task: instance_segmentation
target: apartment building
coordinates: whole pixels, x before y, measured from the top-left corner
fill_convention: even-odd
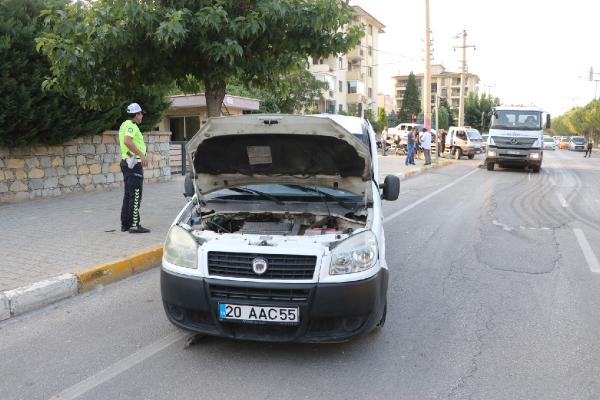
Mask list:
[[[458,109],[460,98],[460,72],[453,72],[447,71],[442,64],[435,64],[431,66],[431,94],[432,104],[434,104],[436,96],[446,98],[450,107]],[[394,105],[395,110],[398,111],[401,107],[409,75],[399,75],[392,78],[395,82]],[[467,73],[465,76],[465,99],[471,93],[478,94],[480,78],[475,74]],[[415,74],[415,76],[420,93],[422,93],[424,74]]]
[[[365,29],[365,33],[359,45],[346,54],[317,59],[309,58],[309,70],[317,79],[328,83],[328,89],[323,92],[323,100],[317,101],[315,105],[319,112],[336,114],[342,112],[363,116],[365,110],[371,109],[376,116],[378,105],[378,97],[377,92],[378,76],[377,72],[378,58],[377,54],[378,44],[378,35],[384,33],[385,26],[361,7],[357,6],[352,6],[355,12],[355,19],[352,24],[362,24]]]

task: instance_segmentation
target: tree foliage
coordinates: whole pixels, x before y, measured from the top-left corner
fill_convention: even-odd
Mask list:
[[[489,125],[490,112],[492,108],[500,104],[500,100],[497,98],[488,98],[485,93],[484,93],[479,96],[472,92],[471,91],[465,100],[465,125],[470,126],[483,132]],[[484,126],[482,126],[482,113],[485,113],[485,117]]]
[[[378,109],[378,113],[377,120],[379,124],[382,128],[383,130],[383,127],[388,126],[388,118],[383,107],[379,107]]]
[[[364,118],[370,122],[372,127],[375,132],[380,133],[383,129],[383,125],[379,121],[374,115],[373,110],[369,109],[368,109],[364,111]]]
[[[356,46],[364,32],[362,26],[348,26],[353,18],[353,11],[347,3],[333,0],[166,0],[81,0],[61,11],[51,7],[45,15],[46,33],[38,39],[38,47],[52,62],[52,75],[45,84],[80,100],[88,108],[98,108],[105,104],[117,104],[138,85],[150,85],[160,90],[175,83],[188,93],[198,92],[197,84],[201,82],[204,86],[209,116],[219,115],[228,82],[234,77],[248,87],[288,90],[277,85],[282,75],[293,69],[309,56],[326,57],[332,54],[343,53]]]
[[[411,121],[412,114],[417,115],[421,112],[421,102],[420,95],[416,79],[412,71],[408,77],[406,89],[404,93],[404,97],[402,103],[399,113],[399,118],[401,122],[407,122]]]
[[[1,0],[0,5],[0,69],[0,122],[0,145],[8,147],[40,143],[47,144],[59,144],[76,137],[98,133],[116,126],[124,113],[125,104],[117,104],[112,107],[101,107],[93,111],[83,110],[78,103],[58,94],[42,91],[42,84],[46,76],[50,74],[50,66],[46,58],[37,53],[35,49],[35,38],[42,32],[43,26],[39,18],[41,11],[49,5],[60,11],[68,4],[69,0]],[[136,88],[135,100],[145,105],[152,104],[155,110],[162,112],[160,108],[168,106],[164,99],[153,93],[145,92],[145,88]],[[148,114],[147,125],[152,128],[157,120]]]
[[[584,106],[573,108],[564,114],[553,119],[552,122],[552,129],[558,135],[583,135],[594,140],[596,143],[600,142],[600,100],[594,100]]]

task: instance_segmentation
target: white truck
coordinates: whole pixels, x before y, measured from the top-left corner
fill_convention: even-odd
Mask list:
[[[449,128],[448,133],[445,138],[445,152],[451,154],[454,159],[459,160],[462,156],[466,156],[470,159],[474,158],[476,154],[480,154],[482,152],[483,142],[482,137],[478,130],[468,126],[457,127],[453,126]]]
[[[551,117],[541,109],[533,107],[509,106],[498,106],[492,110],[485,162],[488,170],[493,171],[496,164],[500,166],[509,166],[526,167],[537,173],[541,170],[543,155],[543,134],[544,126],[549,129]]]

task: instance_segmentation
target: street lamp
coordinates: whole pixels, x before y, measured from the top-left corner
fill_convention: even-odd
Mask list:
[[[593,67],[590,67],[589,71],[589,75],[588,77],[589,81],[594,81],[595,83],[595,93],[594,100],[597,100],[597,95],[598,83],[600,80],[600,79],[594,79],[594,75],[599,75],[600,77],[600,73],[595,72],[593,71]]]

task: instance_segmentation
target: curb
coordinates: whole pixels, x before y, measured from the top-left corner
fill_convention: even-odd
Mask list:
[[[158,266],[162,258],[163,246],[161,244],[114,262],[99,265],[72,273],[68,273],[18,288],[0,292],[0,321],[37,309],[90,290],[99,285],[117,281]]]
[[[450,160],[441,160],[436,162],[431,165],[425,166],[424,165],[407,171],[395,174],[395,175],[399,177],[401,181],[407,179],[407,178],[424,172],[430,169],[439,168],[450,165],[454,162]]]

